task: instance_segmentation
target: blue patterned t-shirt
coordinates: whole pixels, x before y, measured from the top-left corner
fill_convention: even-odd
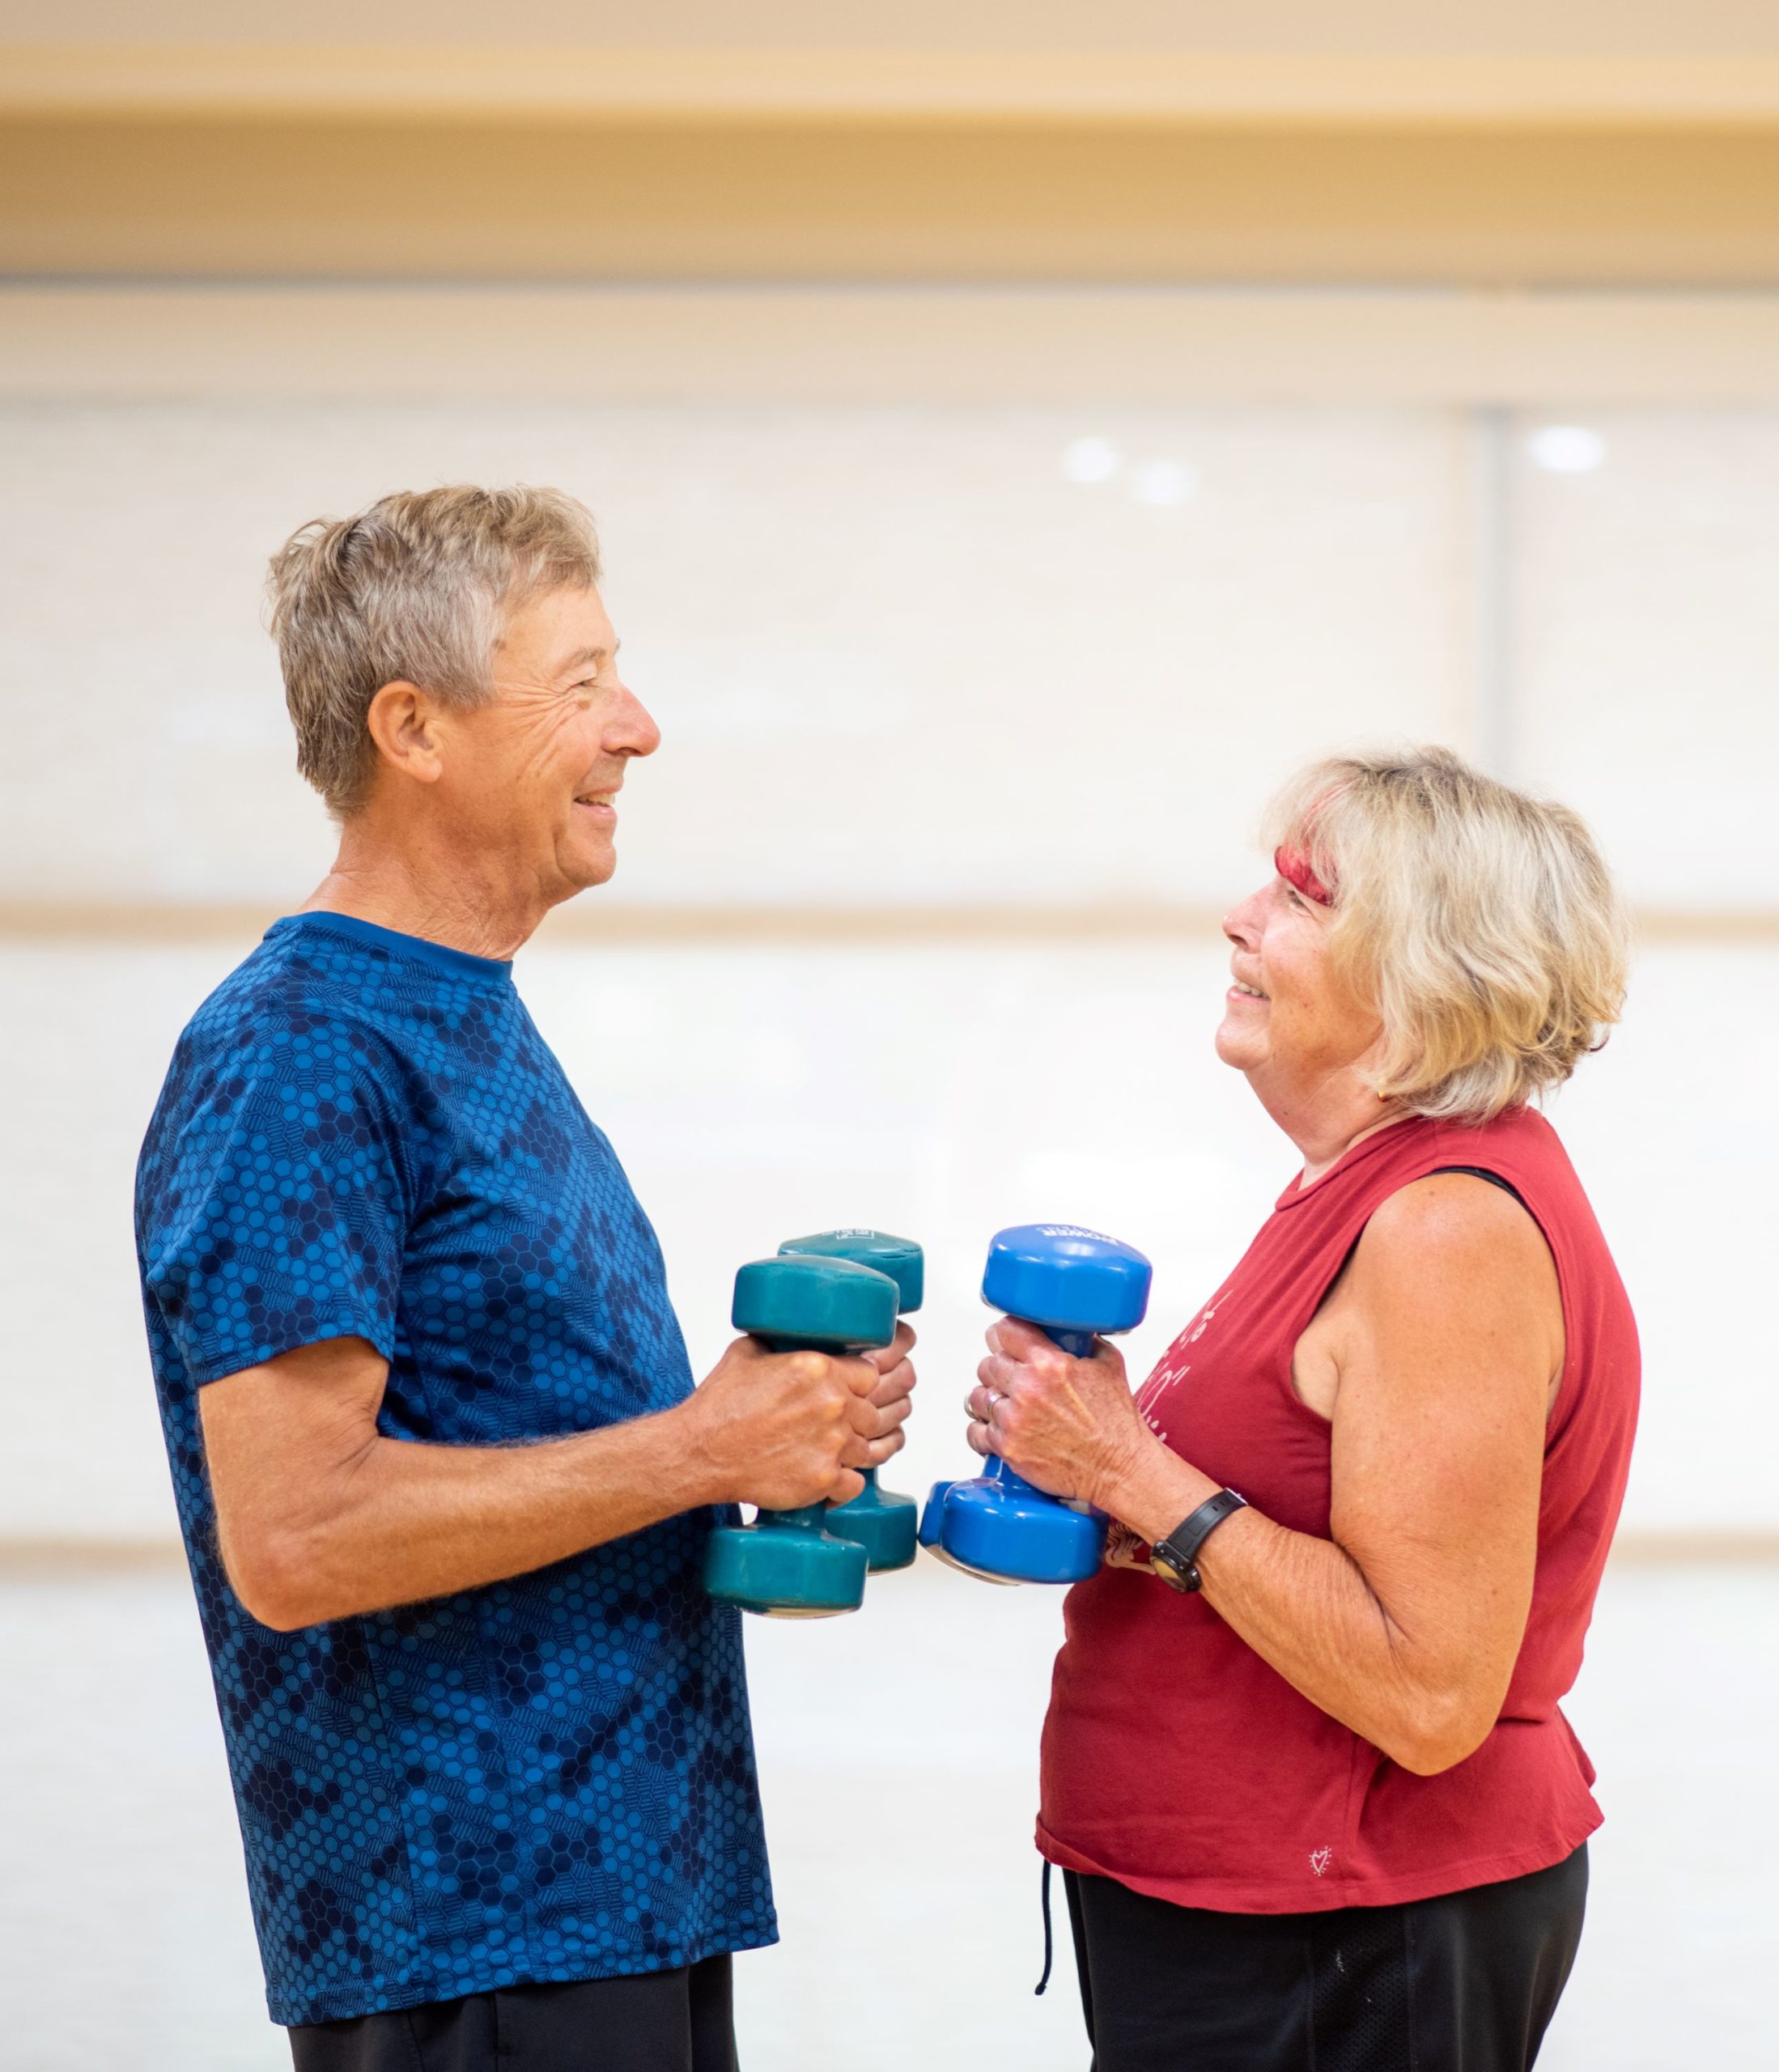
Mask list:
[[[590,1121],[514,991],[509,968],[337,915],[287,918],[202,1007],[181,1038],[145,1143],[138,1178],[137,1231],[149,1336],[175,1490],[227,1746],[272,2019],[292,2025],[415,2005],[524,1981],[567,1981],[666,1969],[775,1939],[736,1611],[706,1598],[698,1577],[711,1511],[686,1514],[507,1582],[284,1635],[257,1623],[231,1590],[219,1560],[197,1404],[202,1385],[306,1344],[356,1335],[390,1362],[379,1429],[393,1440],[486,1446],[566,1436],[671,1407],[693,1386],[656,1238],[606,1138]]]

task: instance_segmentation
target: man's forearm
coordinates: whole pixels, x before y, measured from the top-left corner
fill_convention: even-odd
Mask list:
[[[711,1465],[703,1458],[681,1407],[559,1441],[500,1449],[428,1445],[374,1437],[328,1481],[325,1501],[261,1530],[223,1533],[223,1552],[242,1600],[261,1622],[286,1630],[458,1591],[524,1573],[719,1498]]]

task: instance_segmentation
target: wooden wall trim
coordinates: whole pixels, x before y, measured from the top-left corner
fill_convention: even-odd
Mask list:
[[[61,1583],[133,1574],[182,1573],[187,1565],[183,1546],[176,1538],[120,1538],[85,1535],[60,1536],[0,1535],[0,1583]],[[1611,1559],[1614,1566],[1644,1567],[1768,1565],[1779,1560],[1779,1531],[1753,1527],[1720,1531],[1622,1531],[1614,1541]],[[937,1581],[937,1569],[924,1564],[919,1572],[929,1582]]]
[[[1624,126],[1772,124],[1779,119],[1779,59],[1769,55],[1428,54],[1228,51],[449,46],[0,44],[0,112],[12,116],[245,117],[525,119],[543,115],[588,120],[1104,122],[1388,125]]]
[[[1221,910],[1213,905],[1136,901],[1068,906],[977,902],[860,906],[664,904],[583,899],[555,911],[543,924],[539,943],[662,947],[741,943],[837,947],[933,946],[951,942],[1090,943],[1109,940],[1218,943]],[[160,946],[211,941],[251,941],[288,908],[265,905],[13,899],[0,901],[0,942]],[[1779,909],[1644,910],[1633,917],[1637,940],[1646,945],[1779,946]]]

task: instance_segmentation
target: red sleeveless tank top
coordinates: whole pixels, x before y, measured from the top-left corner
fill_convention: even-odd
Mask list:
[[[1178,1594],[1145,1570],[1108,1567],[1070,1592],[1042,1744],[1038,1849],[1051,1861],[1186,1906],[1267,1914],[1411,1900],[1529,1873],[1561,1861],[1599,1824],[1590,1764],[1558,1707],[1574,1679],[1628,1471],[1641,1367],[1631,1308],[1592,1212],[1554,1130],[1538,1115],[1519,1110],[1480,1127],[1413,1119],[1365,1139],[1312,1187],[1289,1188],[1229,1279],[1174,1342],[1139,1395],[1151,1425],[1177,1453],[1290,1530],[1330,1537],[1331,1425],[1295,1395],[1289,1377],[1293,1350],[1374,1212],[1394,1191],[1445,1166],[1480,1167],[1511,1184],[1541,1227],[1557,1268],[1566,1335],[1565,1365],[1547,1433],[1533,1603],[1499,1722],[1469,1759],[1431,1778],[1406,1772],[1297,1692],[1216,1616],[1203,1596]]]

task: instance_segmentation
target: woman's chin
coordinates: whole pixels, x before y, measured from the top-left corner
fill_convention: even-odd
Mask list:
[[[1220,1025],[1214,1038],[1215,1052],[1222,1063],[1236,1069],[1246,1071],[1263,1061],[1265,1047],[1257,1030],[1242,1025],[1234,1015],[1227,1016]]]

